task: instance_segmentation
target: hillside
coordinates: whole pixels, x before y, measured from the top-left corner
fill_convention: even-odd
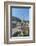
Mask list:
[[[21,22],[21,20],[20,19],[13,16],[12,15],[12,19],[11,17],[12,21],[16,21]]]

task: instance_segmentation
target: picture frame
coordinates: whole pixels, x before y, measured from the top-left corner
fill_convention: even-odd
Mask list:
[[[4,2],[4,43],[6,43],[6,44],[16,44],[16,43],[34,43],[35,42],[35,3],[31,3],[29,2],[28,4],[27,2],[12,2],[12,1],[6,1],[6,2]],[[18,26],[18,23],[20,26]],[[17,29],[17,28],[20,28],[20,29]],[[23,28],[23,27],[25,27]],[[15,23],[15,24],[14,24]],[[23,29],[24,29],[24,30]],[[16,32],[17,31],[17,32]],[[23,32],[22,32],[23,31]]]

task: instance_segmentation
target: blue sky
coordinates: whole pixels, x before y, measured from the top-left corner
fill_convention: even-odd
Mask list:
[[[14,16],[21,19],[22,20],[27,20],[25,21],[29,20],[29,8],[12,8],[12,16]]]

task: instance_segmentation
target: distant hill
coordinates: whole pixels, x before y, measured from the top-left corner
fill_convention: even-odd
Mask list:
[[[11,19],[13,21],[21,22],[21,19],[20,19],[16,17],[12,16]],[[30,23],[28,22],[30,21],[26,20],[28,21],[24,20],[22,21]]]
[[[12,16],[12,21],[16,21],[21,22],[21,20],[19,18]]]

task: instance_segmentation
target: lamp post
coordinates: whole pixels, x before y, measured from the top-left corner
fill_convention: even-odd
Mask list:
[[[23,37],[24,26],[24,20],[23,22],[24,18],[22,14],[21,25],[21,31],[22,29],[21,34]]]

